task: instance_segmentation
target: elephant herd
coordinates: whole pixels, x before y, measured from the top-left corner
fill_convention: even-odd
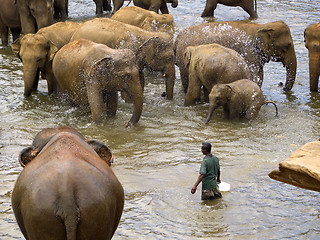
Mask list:
[[[162,72],[167,89],[164,95],[169,100],[174,98],[174,87],[176,76],[175,68],[178,67],[185,97],[185,105],[191,105],[201,100],[209,103],[208,117],[205,122],[209,122],[215,109],[222,106],[226,117],[252,119],[256,117],[263,104],[274,103],[278,115],[278,109],[274,102],[265,100],[261,90],[264,75],[263,68],[268,61],[281,62],[286,69],[286,81],[282,90],[287,91],[292,89],[296,78],[297,62],[293,43],[289,27],[282,21],[258,24],[225,21],[205,23],[185,28],[173,39],[173,16],[162,18],[153,12],[137,7],[124,7],[110,18],[95,18],[81,23],[68,21],[56,23],[16,38],[11,47],[15,55],[23,62],[24,96],[28,98],[37,87],[40,76],[47,80],[48,93],[64,98],[77,105],[89,105],[94,123],[101,123],[105,104],[108,115],[115,115],[118,107],[118,91],[125,102],[133,104],[133,114],[125,126],[131,126],[139,121],[143,108],[144,79],[145,69]],[[12,195],[12,205],[17,222],[26,239],[65,239],[111,239],[120,221],[124,203],[124,190],[110,167],[113,157],[111,150],[103,143],[96,140],[87,140],[75,129],[69,127],[46,128],[35,136],[32,146],[23,150],[20,154],[19,161],[24,168],[17,180]],[[310,91],[317,91],[320,71],[319,58],[320,24],[314,24],[305,29],[305,45],[309,51],[310,81]]]

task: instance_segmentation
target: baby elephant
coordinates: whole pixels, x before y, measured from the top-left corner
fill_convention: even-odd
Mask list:
[[[205,101],[208,101],[208,95],[214,85],[220,83],[226,84],[241,79],[251,79],[251,74],[248,66],[243,57],[241,57],[239,53],[229,48],[224,47],[218,44],[206,44],[208,45],[188,46],[184,52],[184,62],[185,66],[188,70],[189,76],[188,74],[189,81],[187,86],[184,86],[185,90],[187,88],[185,100],[185,106],[193,104],[200,99],[201,87],[204,86]]]
[[[278,109],[275,103],[271,101],[266,101],[259,86],[254,82],[250,80],[246,79],[242,79],[228,84],[218,84],[213,87],[209,95],[209,112],[205,123],[209,122],[215,109],[223,105],[224,112],[226,117],[230,119],[241,118],[245,118],[249,120],[256,118],[262,105],[270,103],[274,104],[276,111],[276,116],[278,116]]]

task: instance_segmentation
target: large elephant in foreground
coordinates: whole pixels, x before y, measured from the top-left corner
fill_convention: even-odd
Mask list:
[[[203,44],[216,43],[234,50],[238,52],[246,61],[252,74],[254,80],[261,87],[263,80],[263,66],[270,61],[282,62],[287,71],[284,90],[291,90],[293,86],[296,77],[297,61],[295,53],[294,46],[289,27],[283,21],[279,21],[263,24],[256,24],[236,22],[212,22],[188,27],[181,31],[176,38],[174,45],[175,57],[175,62],[179,68],[181,79],[185,92],[187,91],[188,83],[188,72],[183,62],[183,54],[187,46],[194,46]]]
[[[0,36],[3,45],[8,45],[9,28],[12,34],[14,42],[19,36],[21,32],[21,26],[19,12],[14,0],[0,0]]]
[[[187,47],[184,53],[184,62],[189,74],[189,80],[188,89],[185,98],[185,105],[189,105],[193,104],[200,99],[201,88],[203,85],[204,91],[204,100],[208,101],[208,95],[214,85],[220,83],[230,83],[237,80],[246,78],[247,79],[252,79],[250,71],[244,59],[240,54],[233,50],[222,46],[218,44],[206,44],[208,45],[191,46]]]
[[[76,130],[70,127],[60,127],[44,129],[35,137],[32,147],[25,148],[20,154],[20,161],[24,167],[17,179],[12,194],[12,207],[19,227],[26,239],[40,239],[45,240],[54,239],[58,240],[71,239],[91,239],[100,240],[111,239],[118,226],[122,214],[124,203],[124,189],[108,164],[112,159],[111,150],[102,142],[95,140],[88,141]]]
[[[150,32],[135,26],[131,25],[107,18],[96,18],[91,20],[84,22],[74,34],[71,39],[71,41],[80,39],[81,38],[87,39],[97,43],[101,43],[115,49],[122,48],[130,49],[135,53],[139,66],[140,80],[143,88],[144,84],[143,68],[147,68],[153,71],[160,71],[164,74],[166,81],[166,92],[168,100],[173,98],[173,92],[175,77],[174,55],[172,39],[169,34],[160,32]]]
[[[53,11],[54,9],[53,0],[16,0],[16,2],[18,9],[20,17],[22,29],[22,33],[24,34],[31,33],[35,33],[41,28],[46,27],[52,24],[53,24]]]
[[[24,92],[24,96],[27,97],[31,95],[32,91],[37,90],[40,72],[41,76],[47,80],[49,94],[59,91],[58,86],[52,72],[52,62],[54,54],[62,47],[69,42],[71,37],[74,32],[80,25],[80,23],[72,22],[59,22],[45,28],[40,29],[36,34],[27,34],[20,39],[20,38],[10,45],[16,56],[20,58],[23,64]]]
[[[169,14],[169,9],[168,11],[167,3],[171,3],[171,5],[174,9],[175,8],[178,6],[178,0],[133,0],[134,5],[141,8],[159,13],[159,9],[160,10],[162,14]],[[120,9],[123,6],[124,0],[113,0],[114,10],[113,8],[113,13],[114,13]]]
[[[218,3],[221,4],[228,6],[239,6],[250,15],[250,17],[254,19],[258,18],[257,11],[257,0],[206,0],[206,3],[205,8],[201,15],[201,17],[213,17],[214,15],[214,11],[216,8]]]
[[[134,108],[132,116],[126,126],[134,124],[138,122],[142,113],[143,103],[143,95],[139,77],[139,70],[134,53],[128,49],[112,49],[103,44],[98,44],[89,40],[81,39],[67,44],[58,51],[54,58],[52,66],[54,74],[63,94],[71,101],[79,105],[89,105],[92,113],[92,118],[95,123],[101,123],[103,104],[106,104],[107,114],[112,116],[116,114],[118,103],[118,90],[122,93],[126,101],[133,103]]]
[[[173,16],[170,14],[158,14],[152,11],[146,10],[142,8],[134,6],[128,6],[130,7],[125,7],[117,11],[111,18],[111,19],[126,23],[132,25],[136,26],[148,31],[161,32],[166,32],[172,36],[174,35],[174,25]]]
[[[209,109],[208,116],[205,123],[208,123],[212,117],[213,113],[218,107],[222,106],[224,110],[225,117],[228,119],[246,118],[248,121],[257,117],[262,105],[266,104],[271,103],[275,106],[276,112],[276,117],[278,114],[278,109],[275,103],[271,101],[266,101],[263,95],[262,91],[258,85],[252,81],[247,79],[242,79],[226,84],[216,84],[211,90],[209,97]]]
[[[307,27],[304,32],[305,44],[306,48],[308,49],[309,55],[309,83],[310,91],[318,91],[318,86],[320,71],[320,23],[316,23],[318,24],[312,24]]]

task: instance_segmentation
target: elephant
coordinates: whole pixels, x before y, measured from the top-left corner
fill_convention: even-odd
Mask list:
[[[111,11],[112,9],[111,4],[111,0],[94,0],[94,1],[96,5],[96,13],[97,15],[102,14],[103,14],[103,11]]]
[[[309,56],[309,85],[310,91],[318,91],[318,87],[320,71],[320,23],[316,23],[318,24],[312,24],[307,27],[304,32],[305,45],[308,50]]]
[[[18,38],[19,38],[21,32],[21,28],[20,17],[17,6],[15,4],[14,0],[1,0],[0,3],[0,35],[2,43],[2,45],[8,45],[9,41],[8,42],[9,30],[9,28],[12,34],[13,40],[14,41]]]
[[[66,21],[68,22],[59,22],[41,29],[35,34],[27,34],[13,42],[11,45],[14,54],[20,58],[23,64],[24,90],[24,96],[29,97],[33,90],[37,90],[39,78],[39,74],[41,71],[41,76],[47,80],[49,94],[58,92],[59,88],[52,72],[52,60],[56,52],[63,46],[70,41],[70,39],[75,30],[82,24],[80,23],[72,22]]]
[[[54,0],[54,19],[57,19],[66,20],[68,16],[68,0]]]
[[[80,39],[81,38],[87,39],[97,43],[101,43],[115,49],[120,48],[124,48],[131,49],[135,54],[138,61],[141,85],[144,90],[144,80],[143,69],[146,68],[153,71],[161,71],[166,79],[166,93],[167,99],[173,99],[173,92],[175,77],[174,55],[173,48],[173,42],[172,38],[169,34],[161,32],[152,32],[141,29],[141,28],[124,23],[108,18],[95,18],[82,24],[72,36],[71,41]]]
[[[216,8],[218,3],[228,6],[239,6],[245,11],[249,14],[252,19],[256,19],[258,18],[257,11],[257,0],[206,0],[206,3],[205,8],[202,13],[201,16],[202,17],[214,17],[214,11]]]
[[[20,20],[23,34],[34,33],[35,33],[41,28],[46,27],[52,24],[53,24],[53,13],[54,7],[53,0],[15,0],[17,5],[20,17]]]
[[[130,126],[138,122],[141,116],[143,105],[143,97],[142,88],[140,84],[138,65],[134,53],[128,49],[113,49],[103,44],[99,44],[85,39],[80,39],[68,43],[57,52],[53,60],[52,68],[54,74],[63,94],[72,102],[78,105],[89,105],[91,110],[92,118],[95,123],[100,124],[103,106],[105,102],[108,115],[115,115],[118,103],[118,91],[121,91],[126,101],[132,103],[134,108],[132,116],[126,126]]]
[[[222,46],[218,44],[208,44],[206,45],[190,46],[185,49],[184,56],[184,62],[189,74],[189,80],[188,89],[185,98],[185,106],[190,105],[195,103],[200,97],[201,87],[204,86],[205,101],[207,101],[209,93],[214,85],[220,83],[230,83],[237,80],[245,78],[248,79],[252,79],[250,70],[242,56],[234,50]]]
[[[276,116],[278,116],[278,109],[276,104],[272,101],[266,101],[263,95],[261,88],[254,82],[248,79],[242,79],[226,84],[217,84],[213,86],[209,95],[209,109],[208,116],[206,120],[206,125],[212,117],[213,113],[218,107],[222,106],[224,110],[225,118],[231,119],[244,118],[248,120],[255,119],[260,111],[262,105],[266,104],[271,103],[275,106],[276,112]]]
[[[168,11],[167,3],[171,3],[171,5],[174,9],[175,8],[178,6],[178,0],[133,0],[134,5],[141,8],[159,13],[159,9],[160,10],[162,14],[169,14],[169,9]],[[114,8],[112,13],[114,14],[117,11],[123,6],[124,0],[113,0],[113,2]]]
[[[158,14],[152,11],[147,10],[139,7],[133,6],[129,6],[123,8],[119,10],[113,15],[112,15],[111,19],[126,23],[132,25],[136,26],[148,31],[159,32],[166,32],[172,36],[174,35],[174,27],[173,16],[170,14]]]
[[[179,67],[182,84],[185,92],[187,92],[188,82],[188,72],[183,63],[183,54],[187,46],[195,46],[203,44],[217,43],[221,45],[232,49],[238,52],[245,59],[252,74],[254,80],[261,88],[263,81],[263,67],[268,61],[282,62],[286,70],[286,82],[283,89],[287,91],[292,89],[296,77],[297,61],[295,53],[294,46],[289,27],[282,21],[272,22],[264,24],[255,24],[249,23],[221,21],[222,22],[213,22],[196,25],[188,27],[179,32],[174,42],[175,64]]]
[[[74,128],[65,126],[56,128],[46,128],[37,134],[34,140],[42,148],[28,147],[22,150],[19,157],[20,162],[26,160],[13,188],[11,200],[14,214],[20,229],[26,239],[41,239],[45,240],[54,239],[58,240],[67,239],[93,239],[100,240],[111,239],[118,226],[124,208],[124,190],[118,179],[108,164],[113,156],[111,150],[102,142],[95,140],[88,141]]]

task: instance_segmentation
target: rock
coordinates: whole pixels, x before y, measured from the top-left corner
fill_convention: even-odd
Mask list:
[[[290,184],[302,188],[312,190],[320,192],[320,141],[314,141],[306,144],[291,154],[291,156],[284,161],[279,163],[278,169],[275,169],[269,173],[269,177],[275,180]]]

